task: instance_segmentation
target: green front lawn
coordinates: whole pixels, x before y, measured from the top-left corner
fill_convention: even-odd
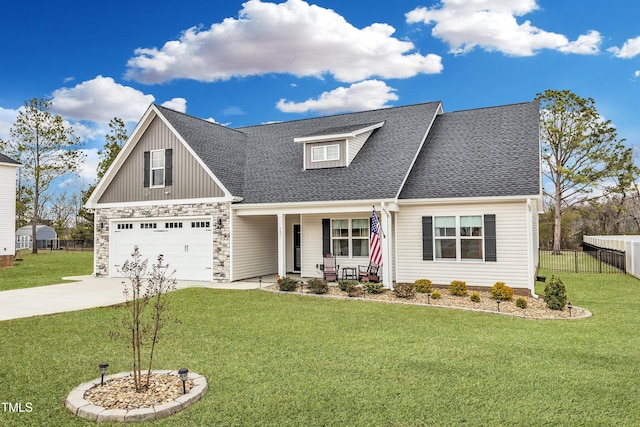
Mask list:
[[[207,377],[210,387],[204,399],[185,411],[151,425],[164,426],[284,426],[419,426],[423,425],[520,426],[640,425],[640,383],[638,374],[640,339],[640,281],[628,275],[581,275],[562,273],[572,304],[590,309],[594,317],[584,320],[532,320],[480,313],[356,301],[342,301],[254,291],[231,291],[194,288],[175,292],[173,313],[182,323],[169,325],[156,355],[156,369],[176,369],[184,366]],[[128,352],[122,343],[109,340],[115,308],[104,308],[0,323],[0,346],[3,350],[0,388],[3,402],[32,402],[31,413],[0,413],[0,425],[87,425],[67,412],[63,403],[68,392],[80,383],[98,377],[97,363],[109,362],[109,373],[131,370]]]
[[[55,251],[41,250],[35,255],[28,251],[23,250],[20,254],[21,261],[15,262],[13,267],[5,269],[0,269],[0,291],[23,288],[27,288],[69,282],[60,278],[70,276],[88,275],[93,273],[93,252]]]

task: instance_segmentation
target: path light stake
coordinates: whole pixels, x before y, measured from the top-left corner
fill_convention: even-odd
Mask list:
[[[180,378],[183,383],[183,394],[186,394],[186,382],[188,378],[188,369],[186,368],[180,368],[178,372]]]
[[[430,299],[432,291],[431,289],[428,289],[426,293],[427,295],[428,300],[428,304],[430,304]]]
[[[497,298],[496,300],[497,304],[498,312],[500,312],[500,308],[501,298]]]
[[[107,371],[107,369],[109,365],[108,363],[100,363],[99,366],[99,371],[101,375],[101,386],[103,386],[104,382],[104,376]]]
[[[259,286],[261,289],[262,285],[262,276],[260,276],[258,277],[259,281]]]
[[[569,311],[569,317],[572,317],[572,310],[573,306],[571,302],[568,302],[567,307]]]

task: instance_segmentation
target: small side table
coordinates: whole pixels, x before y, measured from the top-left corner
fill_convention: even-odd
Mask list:
[[[342,279],[345,280],[357,280],[357,268],[353,267],[343,267],[342,270]]]

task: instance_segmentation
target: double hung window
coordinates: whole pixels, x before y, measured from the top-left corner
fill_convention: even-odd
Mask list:
[[[483,260],[483,217],[479,215],[475,216],[446,216],[434,217],[434,231],[435,259],[440,260]]]
[[[331,161],[335,161],[339,160],[339,145],[329,145],[314,147],[312,149],[312,162]]]
[[[154,151],[151,151],[151,186],[154,187],[160,186],[164,186],[165,182],[165,150],[158,150]]]
[[[332,219],[331,225],[332,252],[334,256],[355,257],[367,257],[369,254],[369,219]]]

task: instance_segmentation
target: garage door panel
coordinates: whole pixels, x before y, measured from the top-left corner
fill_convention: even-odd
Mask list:
[[[149,260],[149,267],[156,262],[159,254],[163,254],[163,262],[169,265],[169,271],[176,271],[176,278],[184,280],[203,280],[210,281],[212,277],[212,229],[208,227],[192,227],[195,219],[183,219],[179,220],[149,222],[149,220],[137,223],[133,222],[131,227],[126,226],[126,222],[113,224],[110,244],[111,250],[111,257],[110,276],[122,277],[119,270],[125,260],[130,259],[134,246],[137,245],[143,258]],[[202,221],[203,225],[211,222]]]

